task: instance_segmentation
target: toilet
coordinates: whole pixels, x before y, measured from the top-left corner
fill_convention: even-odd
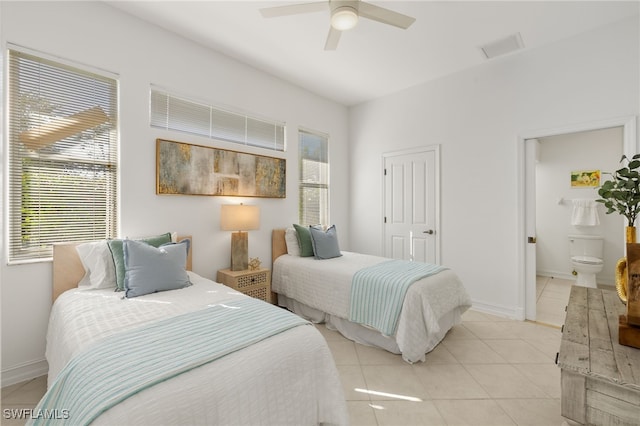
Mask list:
[[[603,270],[603,257],[604,241],[601,236],[591,235],[569,235],[571,263],[574,270],[577,274],[576,285],[595,288],[597,287],[596,280],[596,274]]]

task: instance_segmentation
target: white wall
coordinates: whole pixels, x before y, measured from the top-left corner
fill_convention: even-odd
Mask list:
[[[639,25],[637,16],[552,45],[495,59],[473,69],[467,70],[350,109],[351,213],[350,222],[352,250],[376,254],[382,254],[382,211],[370,206],[381,206],[382,185],[381,156],[386,152],[434,144],[441,144],[441,218],[442,262],[457,271],[469,292],[476,307],[516,318],[524,318],[524,303],[522,297],[520,216],[522,209],[519,192],[519,135],[539,130],[635,115],[639,113]]]
[[[273,227],[283,227],[297,221],[298,192],[297,187],[297,130],[299,126],[330,134],[331,190],[331,221],[345,231],[339,234],[341,247],[348,250],[348,186],[339,184],[348,181],[347,108],[327,100],[127,15],[101,2],[0,2],[0,37],[3,49],[9,42],[120,74],[120,187],[121,236],[132,236],[171,231],[193,235],[194,256],[192,269],[205,277],[214,278],[216,270],[229,266],[230,233],[219,230],[220,204],[242,202],[261,205],[261,229],[249,233],[249,256],[260,258],[265,266],[271,266],[270,232]],[[157,137],[287,158],[287,199],[270,199],[193,196],[159,196],[155,194],[155,141]],[[1,252],[2,385],[43,374],[46,370],[44,356],[46,328],[51,304],[51,263],[7,266],[4,237]],[[188,96],[287,122],[287,152],[279,153],[149,128],[148,116],[149,86],[152,82]],[[3,159],[7,150],[3,142],[2,151]],[[7,186],[3,183],[3,201]]]
[[[606,208],[599,203],[597,208],[600,224],[596,226],[572,226],[571,221],[573,199],[599,199],[598,188],[588,187],[570,187],[570,172],[578,170],[601,170],[601,172],[613,172],[622,166],[619,162],[623,152],[623,127],[616,127],[606,129],[540,138],[540,150],[539,161],[536,165],[536,265],[538,275],[575,280],[569,254],[570,247],[568,235],[601,235],[604,239],[604,264],[602,272],[597,275],[598,284],[615,285],[615,268],[617,260],[624,256],[624,218],[617,214],[606,214]],[[602,181],[609,179],[609,175],[603,174]]]

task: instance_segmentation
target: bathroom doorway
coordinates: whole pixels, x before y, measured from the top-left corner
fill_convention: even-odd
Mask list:
[[[590,216],[587,225],[577,225],[573,220],[573,203],[579,200],[595,200],[599,198],[597,186],[572,185],[571,174],[579,172],[592,177],[595,173],[610,172],[619,168],[619,160],[623,152],[623,126],[606,128],[537,138],[538,153],[535,166],[536,210],[536,321],[559,327],[564,323],[565,307],[568,301],[571,287],[576,281],[575,271],[570,260],[570,235],[602,236],[604,242],[603,269],[595,276],[599,286],[613,286],[616,262],[624,253],[622,233],[623,219],[617,214],[607,215],[602,205],[596,204],[596,214]],[[594,177],[588,185],[599,185]]]
[[[577,198],[592,199],[598,198],[596,186],[590,191],[571,187],[571,171],[592,169],[607,172],[619,168],[619,161],[623,152],[630,156],[638,152],[635,131],[635,116],[547,131],[534,132],[521,139],[522,171],[522,243],[524,248],[521,260],[522,281],[521,293],[524,318],[530,320],[538,320],[538,302],[545,303],[552,297],[565,298],[563,290],[557,291],[558,286],[575,283],[569,253],[569,234],[602,234],[606,236],[605,247],[605,265],[598,279],[604,285],[613,285],[615,261],[624,254],[624,220],[618,215],[606,215],[601,206],[598,211],[601,225],[590,227],[576,227],[571,224],[572,200]],[[564,307],[567,302],[557,301],[541,305],[539,321],[556,325],[564,320]],[[545,312],[556,308],[560,310],[553,319]],[[550,181],[537,181],[539,176]]]

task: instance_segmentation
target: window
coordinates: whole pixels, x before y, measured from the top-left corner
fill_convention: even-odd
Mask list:
[[[328,225],[329,221],[329,173],[328,150],[328,136],[318,133],[299,129],[299,167],[300,173],[299,196],[299,222],[303,225],[310,225],[321,224]]]
[[[64,241],[84,241],[114,237],[116,233],[117,215],[117,81],[113,75],[98,74],[68,63],[62,63],[13,46],[9,51],[8,91],[9,99],[8,147],[9,151],[9,263],[51,258],[52,243]]]
[[[285,124],[267,119],[262,119],[222,109],[170,94],[164,90],[152,86],[150,104],[150,126],[167,130],[173,130],[241,144],[279,151],[285,151]]]

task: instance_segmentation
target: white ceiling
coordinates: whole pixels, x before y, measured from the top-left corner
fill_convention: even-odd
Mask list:
[[[532,49],[638,14],[639,1],[495,1],[369,1],[375,4],[417,18],[415,22],[407,31],[362,18],[355,28],[342,34],[337,51],[324,51],[324,45],[329,27],[329,13],[323,12],[266,19],[259,13],[259,8],[309,1],[108,1],[111,5],[304,88],[345,105],[353,105],[373,99],[477,65],[487,60],[478,47],[519,31],[526,49]]]

